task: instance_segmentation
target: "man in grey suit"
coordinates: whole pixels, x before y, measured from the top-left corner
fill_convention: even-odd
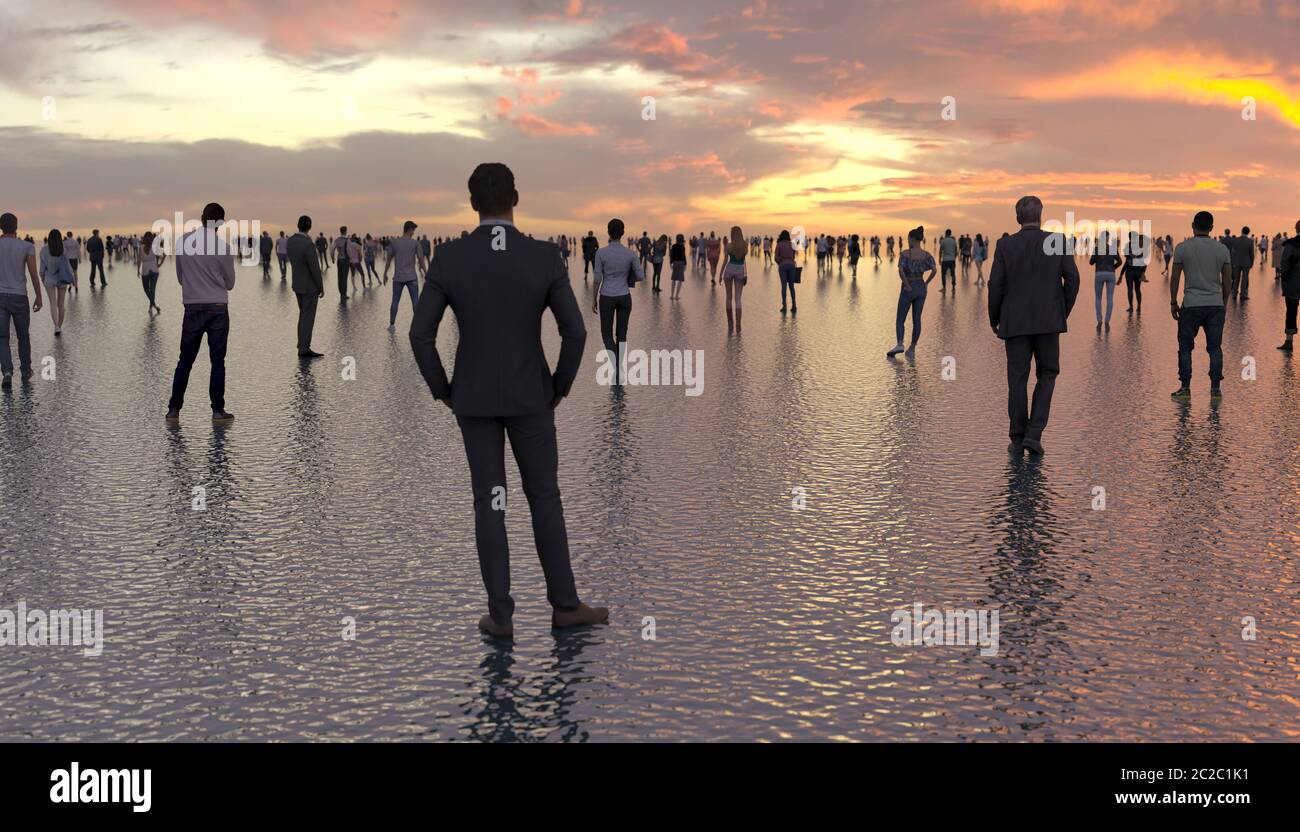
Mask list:
[[[292,287],[297,299],[299,310],[297,348],[299,357],[305,359],[320,358],[322,354],[314,351],[311,346],[314,323],[318,301],[323,297],[323,280],[319,256],[315,244],[309,234],[313,223],[309,216],[303,214],[298,221],[298,232],[289,239],[286,245],[288,260],[292,270]]]
[[[1048,421],[1055,380],[1059,372],[1059,334],[1067,331],[1066,321],[1078,295],[1080,281],[1072,250],[1067,249],[1065,236],[1041,231],[1042,202],[1035,196],[1024,196],[1015,204],[1016,218],[1021,230],[998,241],[989,282],[989,319],[995,334],[1004,340],[1007,360],[1010,453],[1019,456],[1025,449],[1035,455],[1042,455],[1041,437]],[[1037,371],[1031,413],[1026,398],[1031,357]]]
[[[461,430],[471,475],[478,556],[490,612],[479,621],[479,630],[498,638],[512,638],[514,602],[510,594],[509,554],[504,512],[505,480],[504,439],[508,435],[531,512],[534,537],[545,578],[555,629],[606,622],[609,610],[581,603],[574,582],[558,481],[558,456],[554,410],[571,389],[581,361],[587,333],[557,245],[528,237],[515,229],[513,209],[519,202],[512,171],[501,163],[478,165],[468,182],[473,207],[481,221],[475,232],[440,245],[431,263],[409,333],[417,363],[435,399],[453,410]],[[448,306],[455,315],[459,335],[453,380],[448,379],[436,345],[439,325]],[[551,372],[541,342],[541,318],[547,308],[554,314],[562,344],[555,372]]]

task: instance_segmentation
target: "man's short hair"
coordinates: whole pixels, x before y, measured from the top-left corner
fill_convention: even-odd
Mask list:
[[[1209,231],[1213,229],[1214,225],[1214,219],[1212,213],[1208,211],[1200,211],[1194,217],[1192,223],[1193,229],[1197,231]]]
[[[415,230],[419,226],[414,222],[409,220],[404,223],[403,229],[403,233]]]
[[[346,235],[347,233],[347,226],[340,226],[339,231],[341,235]]]
[[[224,207],[217,203],[213,202],[208,204],[203,208],[202,221],[206,224],[213,221],[224,221],[226,216]]]
[[[617,218],[612,218],[607,225],[608,236],[612,239],[621,238],[625,232],[625,227],[623,221]]]
[[[0,216],[0,232],[12,234],[17,232],[18,222],[16,215],[12,213],[6,212]]]
[[[514,176],[509,167],[502,163],[480,163],[476,168],[467,182],[473,204],[480,213],[493,214],[504,213],[513,207],[516,190]]]
[[[1038,197],[1031,195],[1020,197],[1015,206],[1016,221],[1021,224],[1032,224],[1041,222],[1043,207],[1042,201]]]
[[[1250,228],[1247,226],[1243,226],[1241,233],[1244,237],[1244,235],[1248,235],[1250,232]]]
[[[300,232],[306,233],[311,229],[312,225],[311,217],[307,215],[301,215],[297,222],[297,227]]]

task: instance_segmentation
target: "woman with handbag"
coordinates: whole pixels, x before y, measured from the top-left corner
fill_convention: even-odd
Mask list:
[[[749,249],[740,226],[732,226],[731,235],[726,247],[726,260],[721,277],[725,291],[729,334],[734,330],[738,335],[741,331],[741,298],[744,286],[747,281],[745,260]]]
[[[626,229],[622,219],[614,218],[607,225],[609,243],[595,253],[595,298],[592,311],[599,315],[603,343],[615,368],[620,367],[620,348],[626,344],[632,301],[630,289],[644,277],[637,253],[621,243]],[[616,372],[614,384],[621,385],[624,380],[618,377]]]
[[[42,247],[39,258],[41,279],[51,297],[50,311],[55,331],[55,336],[60,336],[65,312],[64,308],[67,291],[74,283],[74,275],[66,254],[63,235],[57,228],[48,233],[46,245]]]
[[[782,230],[779,235],[775,255],[775,262],[777,263],[781,288],[782,305],[780,309],[782,313],[787,311],[786,300],[787,288],[789,293],[790,303],[790,312],[797,313],[797,304],[795,294],[795,286],[800,280],[799,269],[795,264],[795,258],[796,254],[788,230]]]

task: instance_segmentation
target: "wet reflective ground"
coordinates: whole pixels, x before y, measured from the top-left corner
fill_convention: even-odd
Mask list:
[[[71,298],[63,339],[55,341],[47,312],[34,316],[34,354],[53,357],[58,377],[0,394],[0,608],[103,608],[108,642],[98,659],[69,647],[0,647],[0,739],[76,740],[691,739],[1011,740],[1292,739],[1299,733],[1300,367],[1278,352],[1283,304],[1270,272],[1256,271],[1252,300],[1227,312],[1225,402],[1210,407],[1204,350],[1196,354],[1193,403],[1177,406],[1175,329],[1157,268],[1140,320],[1118,308],[1109,334],[1093,331],[1090,271],[1062,345],[1063,366],[1041,463],[1007,457],[1003,353],[987,326],[985,291],[965,277],[955,295],[931,289],[915,360],[887,360],[898,286],[893,270],[865,264],[858,278],[804,276],[797,319],[780,315],[776,271],[751,268],[743,336],[727,337],[722,292],[693,274],[680,301],[636,288],[630,346],[705,350],[705,393],[689,398],[680,387],[610,389],[595,384],[598,331],[578,265],[573,282],[589,319],[588,357],[573,394],[558,411],[565,505],[580,592],[613,608],[610,627],[554,635],[517,472],[509,468],[517,642],[505,648],[475,633],[485,603],[475,560],[467,470],[457,428],[421,382],[406,339],[409,301],[393,337],[386,332],[389,289],[358,297],[344,309],[329,291],[318,314],[316,346],[328,357],[304,368],[294,357],[295,299],[284,283],[244,268],[232,302],[228,405],[238,420],[224,429],[207,420],[207,354],[200,356],[179,427],[163,423],[182,313],[170,263],[160,283],[161,317],[150,321],[137,280],[119,265],[107,288]],[[1000,611],[1000,652],[985,657],[973,646],[895,647],[890,613],[911,605]],[[357,379],[341,378],[343,356],[356,357]],[[207,511],[190,508],[196,486],[206,489]],[[1245,356],[1255,358],[1256,380],[1240,379]],[[955,358],[956,379],[941,378],[943,357]],[[1254,618],[1258,638],[1242,639],[1244,617]],[[356,640],[342,638],[345,616],[356,619]],[[1094,510],[1094,488],[1105,488],[1106,509]],[[559,345],[548,322],[548,355]]]

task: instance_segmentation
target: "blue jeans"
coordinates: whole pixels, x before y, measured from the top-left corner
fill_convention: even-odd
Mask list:
[[[392,300],[390,308],[390,325],[394,325],[400,305],[402,294],[404,288],[408,289],[412,300],[413,308],[418,302],[418,281],[413,280],[402,282],[394,282]]]
[[[919,340],[921,329],[921,320],[923,307],[928,291],[923,287],[900,292],[896,318],[896,334],[898,343],[902,344],[905,328],[905,322],[909,309],[911,310],[913,332],[911,344],[915,345]]]
[[[796,285],[792,281],[796,268],[794,262],[784,263],[779,265],[779,273],[782,295],[782,303],[783,309],[786,305],[786,295],[788,287],[790,300],[792,306],[797,306],[797,301],[795,295],[795,289]]]
[[[14,370],[9,340],[9,331],[11,320],[17,336],[20,367],[22,374],[31,372],[31,352],[29,332],[30,310],[26,294],[1,293],[0,298],[0,369],[6,375],[11,375]]]
[[[191,370],[199,351],[204,334],[207,334],[211,369],[209,395],[213,411],[224,411],[225,365],[230,323],[226,304],[186,304],[182,326],[180,355],[174,376],[169,408],[182,409]]]
[[[1095,294],[1095,310],[1098,323],[1104,322],[1108,323],[1111,318],[1113,307],[1113,297],[1116,284],[1116,276],[1114,272],[1108,272],[1098,271],[1095,276],[1094,284]],[[1102,312],[1102,301],[1103,289],[1106,296],[1106,306],[1104,320]]]
[[[1222,335],[1225,322],[1225,307],[1221,306],[1182,307],[1178,323],[1178,361],[1180,382],[1183,387],[1189,386],[1192,373],[1192,352],[1198,330],[1205,328],[1206,350],[1209,355],[1209,372],[1212,388],[1218,388],[1223,377],[1223,356],[1221,347]]]

